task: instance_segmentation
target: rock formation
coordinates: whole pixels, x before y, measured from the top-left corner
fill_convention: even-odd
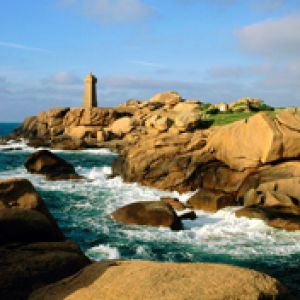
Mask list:
[[[88,147],[106,147],[116,151],[121,155],[113,162],[113,175],[121,175],[126,182],[136,182],[161,189],[181,191],[199,190],[198,194],[188,202],[192,208],[214,211],[228,205],[238,205],[243,204],[249,190],[255,189],[261,184],[287,178],[299,177],[300,151],[300,111],[296,109],[281,110],[272,115],[261,112],[249,118],[226,125],[204,129],[203,115],[199,113],[202,105],[199,101],[185,100],[176,92],[167,92],[156,95],[147,101],[130,100],[114,108],[69,109],[65,108],[55,109],[26,119],[23,124],[15,133],[15,137],[28,137],[35,145],[46,143],[51,147],[66,149],[80,149]],[[233,103],[238,106],[246,104],[255,107],[265,105],[258,99],[243,98]],[[285,190],[284,195],[294,200],[300,201],[299,196],[291,196]],[[285,197],[279,196],[280,201],[286,202]]]
[[[201,300],[224,299],[247,299],[251,300],[268,299],[293,299],[288,292],[276,279],[261,273],[251,270],[227,265],[199,263],[163,263],[143,261],[103,261],[87,267],[78,274],[51,285],[40,289],[34,292],[29,298],[31,300],[78,300],[83,299],[96,300],[100,299],[113,300],[117,299],[122,300],[142,299],[149,300],[162,300],[185,299]]]
[[[45,176],[47,180],[59,180],[78,179],[82,179],[83,177],[78,175],[72,165],[63,159],[59,157],[53,153],[47,150],[39,150],[28,157],[24,163],[25,167],[30,173],[46,175]]]
[[[139,202],[135,202],[124,206],[118,209],[111,214],[112,218],[117,221],[124,224],[139,225],[159,226],[168,227],[174,230],[182,229],[182,225],[180,219],[175,212],[171,205],[162,201],[143,201]]]
[[[35,190],[31,183],[25,179],[8,179],[4,180],[0,180],[0,284],[0,299],[17,300],[25,300],[32,291],[37,288],[59,280],[75,273],[90,263],[89,259],[85,257],[77,245],[66,239],[54,220],[43,201]]]

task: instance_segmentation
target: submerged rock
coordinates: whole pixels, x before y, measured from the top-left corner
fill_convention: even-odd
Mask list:
[[[178,230],[182,229],[182,224],[171,205],[168,204],[161,201],[140,201],[142,202],[137,202],[126,205],[118,209],[111,214],[112,218],[118,222],[125,224],[132,225],[141,225],[158,226],[168,227],[174,230]]]
[[[292,298],[286,288],[277,280],[265,274],[252,270],[228,265],[200,263],[166,263],[143,261],[102,261],[87,267],[77,274],[54,284],[49,285],[34,292],[29,298],[31,300],[76,300],[83,299],[96,300],[100,299],[113,300],[117,299],[122,300],[130,300],[134,299],[153,300],[194,299],[192,300],[241,299],[257,300],[262,299],[283,299],[288,300]]]
[[[78,179],[82,179],[83,177],[77,174],[74,167],[69,163],[51,152],[47,150],[41,150],[34,153],[27,158],[24,164],[26,168],[30,173],[39,174],[45,175],[47,180],[57,180]]]

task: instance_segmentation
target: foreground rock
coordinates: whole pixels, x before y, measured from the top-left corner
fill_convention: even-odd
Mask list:
[[[182,224],[179,217],[176,214],[173,208],[168,204],[161,201],[142,201],[129,204],[116,210],[116,211],[111,214],[112,218],[118,222],[125,224],[132,225],[141,225],[158,226],[168,227],[174,230],[178,230],[182,229]]]
[[[32,291],[38,288],[62,279],[75,273],[90,263],[88,259],[83,254],[77,245],[70,241],[63,241],[59,242],[38,242],[26,244],[7,244],[0,247],[0,269],[1,273],[0,280],[0,298],[8,300],[25,300]]]
[[[69,163],[51,152],[47,150],[41,150],[34,153],[27,158],[24,164],[26,168],[30,173],[39,174],[45,175],[47,180],[59,180],[78,179],[82,179],[83,177],[77,174],[74,167]]]
[[[0,284],[0,299],[15,300],[25,300],[31,292],[35,289],[56,281],[73,274],[90,263],[89,259],[86,258],[77,245],[70,241],[67,241],[43,201],[35,190],[31,183],[25,179],[8,179],[4,180],[0,180]]]
[[[65,239],[63,233],[58,227],[53,217],[52,217],[43,201],[30,182],[26,179],[16,178],[4,179],[0,180],[0,245],[10,242],[25,242],[48,241],[62,241]]]
[[[291,299],[290,295],[284,286],[283,286],[275,279],[262,273],[247,269],[227,265],[198,263],[162,263],[143,261],[118,261],[110,262],[106,261],[93,264],[74,276],[65,279],[57,283],[48,286],[36,291],[30,296],[29,300],[74,300],[88,299],[93,300],[103,299],[110,300],[130,300],[134,299],[155,300],[191,299],[195,300],[226,299],[247,299],[251,300],[266,299]]]

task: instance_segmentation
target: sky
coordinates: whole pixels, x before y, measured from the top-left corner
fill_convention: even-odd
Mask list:
[[[87,73],[92,72],[98,77],[98,105],[107,107],[116,105],[132,98],[144,100],[162,91],[176,90],[185,98],[214,103],[223,102],[230,102],[242,97],[252,97],[259,98],[274,106],[300,106],[300,0],[78,0],[16,0],[12,1],[0,0],[0,122],[9,122],[20,121],[25,117],[55,107],[78,107],[82,105],[83,91],[83,79]]]

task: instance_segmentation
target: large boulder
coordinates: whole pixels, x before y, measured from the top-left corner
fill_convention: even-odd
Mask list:
[[[186,133],[175,136],[166,132],[155,137],[150,135],[140,139],[123,152],[123,155],[117,157],[113,164],[113,175],[121,175],[126,181],[133,182],[138,182],[144,185],[154,186],[160,189],[176,190],[182,192],[198,188],[201,180],[196,176],[200,175],[199,170],[199,163],[197,152],[205,146],[205,138],[200,131],[197,133]]]
[[[170,92],[165,92],[154,95],[149,101],[150,102],[154,102],[161,103],[169,107],[173,107],[177,104],[182,101],[182,97],[178,93],[173,91],[168,91]]]
[[[24,164],[26,168],[30,173],[39,174],[45,175],[47,180],[56,180],[77,179],[82,179],[82,177],[77,174],[74,167],[69,163],[63,159],[58,156],[47,150],[39,150],[29,156],[26,160]]]
[[[29,294],[36,289],[60,280],[77,272],[91,263],[88,258],[84,256],[79,247],[71,241],[61,241],[59,242],[40,242],[21,244],[8,244],[0,247],[0,267],[1,271],[0,282],[0,299],[11,300],[24,300],[28,299]]]
[[[38,211],[32,209],[16,208],[2,208],[0,211],[0,245],[15,242],[27,243],[41,241],[57,241],[62,237],[62,233],[58,231],[57,226],[53,226],[52,220],[42,213]]]
[[[102,261],[87,267],[79,273],[63,280],[35,291],[29,298],[31,300],[78,300],[83,299],[96,300],[100,299],[113,300],[117,299],[122,300],[142,299],[147,300],[157,300],[190,299],[196,300],[235,299],[246,299],[250,300],[269,299],[293,299],[286,288],[277,280],[265,274],[252,270],[228,265],[200,263],[167,263],[143,261]]]
[[[278,128],[272,119],[266,113],[259,113],[250,118],[236,122],[219,128],[213,132],[208,141],[206,151],[212,152],[216,159],[220,160],[233,169],[240,170],[256,167],[264,163],[270,162],[281,158],[281,153],[282,143],[281,134]]]
[[[32,185],[27,179],[8,179],[0,180],[0,268],[1,272],[0,281],[0,299],[15,300],[23,300],[27,299],[29,294],[35,289],[56,281],[73,274],[89,264],[90,262],[73,242],[67,241],[41,198]]]
[[[273,206],[277,205],[292,206],[300,206],[300,177],[294,177],[288,178],[275,179],[265,182],[261,183],[255,188],[249,190],[244,196],[244,205],[249,206],[257,204],[261,204],[265,206]]]
[[[213,190],[211,190],[199,189],[193,196],[189,198],[187,202],[187,206],[191,208],[196,209],[202,210],[210,212],[214,212],[218,211],[218,210],[228,206],[236,206],[240,204],[236,201],[236,200],[233,194],[226,193]]]
[[[153,129],[157,131],[157,133],[160,133],[165,132],[170,128],[173,123],[173,121],[169,118],[165,116],[162,116],[158,114],[152,116],[146,120],[145,125],[147,129],[148,133],[152,131],[150,130]]]
[[[296,158],[300,156],[300,131],[295,127],[300,126],[297,122],[299,118],[288,112],[284,112],[283,118],[280,113],[278,119],[273,120],[267,113],[258,113],[250,118],[220,127],[211,134],[206,147],[204,151],[212,153],[216,159],[221,161],[233,169],[242,171],[248,168],[253,168],[275,161],[292,158]],[[287,123],[287,119],[291,119],[292,126],[289,127],[283,123]]]
[[[83,140],[86,138],[96,138],[97,134],[97,132],[103,127],[95,126],[75,126],[73,127],[68,127],[64,129],[64,133],[68,136],[75,140]]]
[[[201,118],[200,112],[181,112],[176,116],[174,121],[174,125],[179,131],[180,132],[185,132],[192,131],[199,127],[200,126]]]
[[[0,282],[0,299],[16,299],[25,300],[32,291],[37,288],[56,281],[73,274],[89,264],[90,262],[73,242],[67,241],[44,203],[30,182],[26,179],[12,179],[0,179],[0,266],[1,271]]]
[[[115,135],[119,137],[121,137],[125,134],[129,133],[134,127],[134,123],[132,118],[128,117],[124,117],[119,119],[118,119],[112,123],[110,127],[107,129],[110,131]]]
[[[174,111],[179,113],[183,112],[187,112],[191,113],[193,112],[197,112],[199,113],[201,106],[202,105],[198,102],[194,101],[185,101],[177,104],[173,109]]]
[[[282,158],[286,159],[287,158],[293,158],[300,157],[300,110],[296,109],[292,110],[286,110],[280,111],[277,115],[276,121],[278,125],[279,129],[282,135]]]
[[[63,240],[64,236],[62,232],[58,227],[54,219],[48,210],[46,206],[29,180],[20,178],[12,178],[10,179],[0,179],[0,244],[9,242],[28,241],[49,241],[53,240],[58,241]]]
[[[135,202],[124,206],[118,209],[111,214],[112,218],[118,222],[125,224],[138,225],[161,226],[170,228],[176,230],[182,229],[182,224],[171,205],[161,201],[143,201],[139,202]]]

